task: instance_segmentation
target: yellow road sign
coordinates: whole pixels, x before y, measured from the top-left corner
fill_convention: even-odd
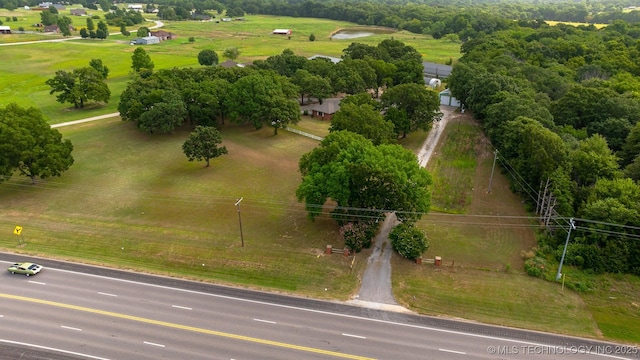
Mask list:
[[[16,235],[20,235],[23,229],[21,226],[15,226],[13,233]]]

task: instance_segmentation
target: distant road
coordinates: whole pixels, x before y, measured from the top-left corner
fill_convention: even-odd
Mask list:
[[[119,111],[115,113],[107,114],[83,119],[66,122],[57,124],[51,125],[52,128],[56,128],[66,126],[78,124],[108,118],[120,116],[120,115]]]
[[[52,42],[62,42],[70,40],[77,40],[82,38],[78,36],[74,36],[72,37],[68,37],[57,39],[44,40],[28,41],[23,42],[5,43],[0,44],[0,46],[26,45],[32,44]],[[152,21],[156,24],[148,29],[155,29],[164,26],[164,23],[160,21]],[[117,35],[122,33],[116,32],[115,33],[111,33],[108,35]],[[151,20],[146,20],[149,21]]]

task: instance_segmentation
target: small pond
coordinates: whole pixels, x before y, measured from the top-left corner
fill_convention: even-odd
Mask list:
[[[339,31],[332,36],[332,39],[339,39],[337,40],[346,39],[352,39],[370,36],[375,34],[373,32],[357,31]]]

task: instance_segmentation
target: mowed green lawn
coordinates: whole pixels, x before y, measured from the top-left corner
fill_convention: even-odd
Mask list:
[[[232,127],[223,129],[224,143],[230,153],[212,161],[210,168],[204,168],[204,162],[189,162],[180,149],[189,132],[183,129],[170,136],[149,136],[141,134],[133,125],[114,119],[59,129],[74,145],[75,164],[63,177],[39,181],[36,186],[17,176],[0,186],[0,234],[0,247],[14,251],[53,256],[124,268],[132,268],[187,277],[280,290],[315,296],[346,299],[356,287],[360,263],[351,271],[350,260],[340,255],[324,256],[323,251],[327,244],[341,246],[335,222],[321,218],[311,223],[293,195],[300,179],[297,169],[298,157],[318,145],[316,141],[288,132],[273,136],[269,129],[256,131],[249,127]],[[23,226],[24,246],[10,232],[17,223]],[[240,204],[244,244],[242,248],[236,200],[243,197]]]

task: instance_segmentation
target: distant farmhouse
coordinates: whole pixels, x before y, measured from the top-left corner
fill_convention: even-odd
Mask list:
[[[131,10],[141,12],[143,11],[143,5],[137,4],[129,4],[127,7],[128,10]]]
[[[55,10],[61,11],[66,9],[65,6],[59,3],[45,2],[43,2],[38,4],[38,8],[35,10],[45,10],[49,9],[50,6],[53,6],[57,9]]]
[[[150,32],[150,36],[154,36],[157,37],[162,41],[174,39],[177,37],[174,33],[168,32],[163,30],[160,30],[156,31],[152,31]]]
[[[290,35],[292,34],[292,30],[290,29],[277,29],[273,30],[272,34],[281,35]]]
[[[70,10],[70,14],[76,16],[86,16],[87,14],[84,8],[80,8],[82,9],[72,9]]]
[[[0,34],[11,34],[11,30],[9,26],[0,26]]]
[[[46,33],[60,33],[60,30],[58,25],[47,25],[49,26],[44,26],[44,27],[43,31]],[[69,30],[71,31],[75,31],[75,29],[73,26],[69,25]]]
[[[229,59],[219,64],[220,67],[226,68],[241,67],[245,67],[245,65],[234,61]]]

